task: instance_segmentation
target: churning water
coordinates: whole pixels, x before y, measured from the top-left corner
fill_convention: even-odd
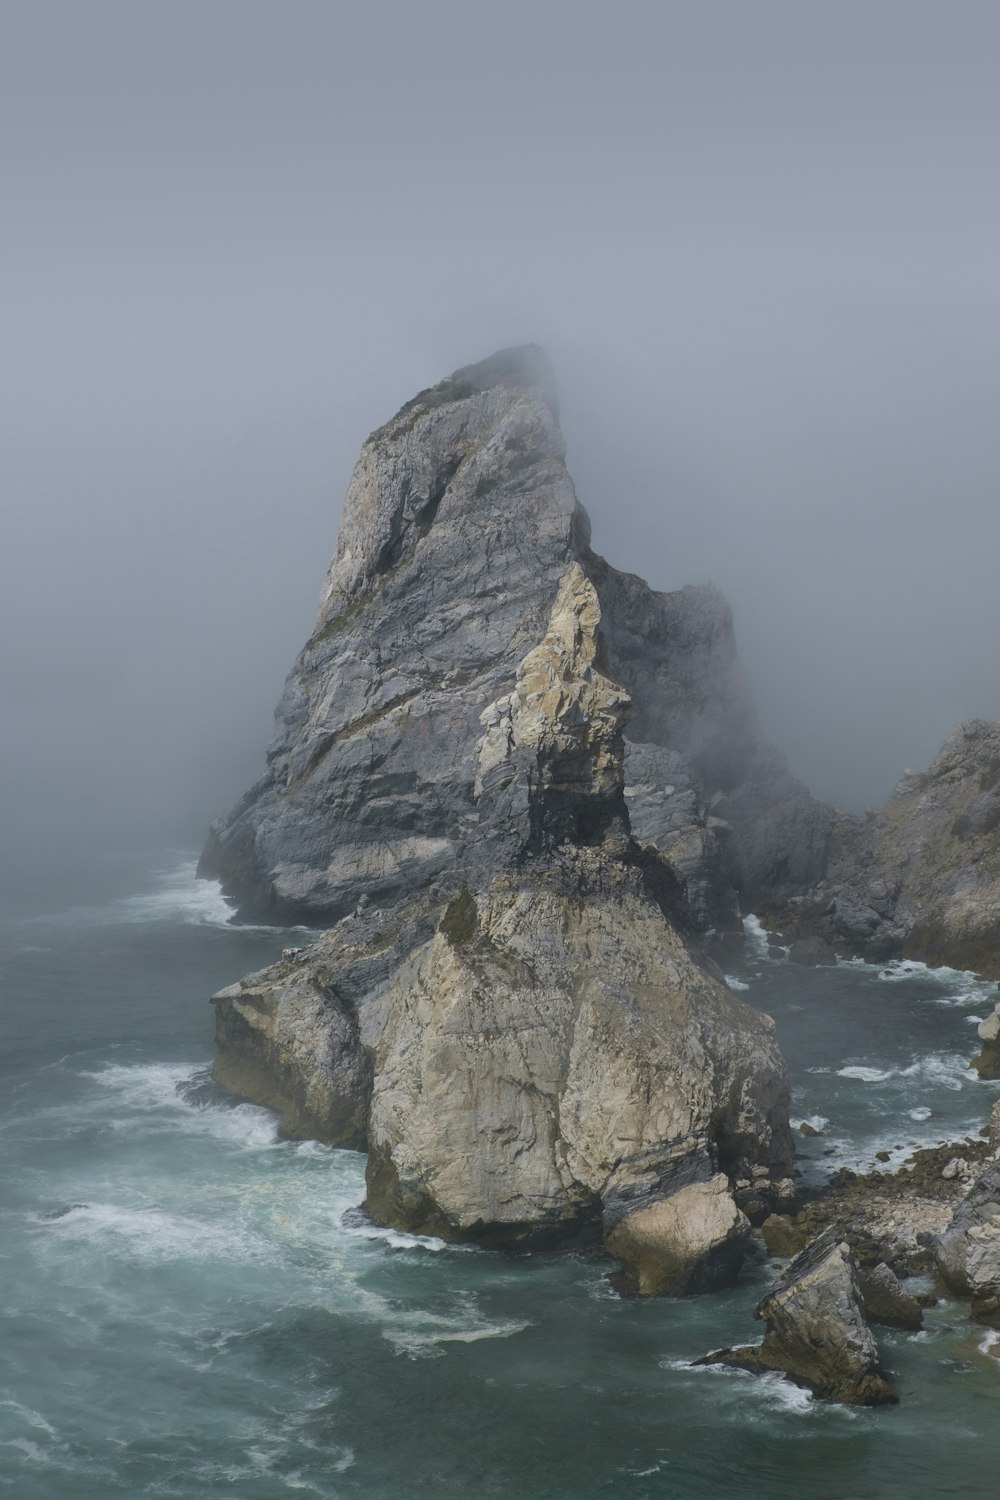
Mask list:
[[[85,882],[58,902],[24,901],[2,928],[4,1057],[0,1142],[3,1322],[0,1343],[0,1484],[17,1500],[106,1500],[144,1496],[270,1500],[293,1491],[325,1497],[563,1500],[718,1500],[897,1500],[926,1496],[993,1497],[1000,1471],[1000,1364],[960,1306],[938,1306],[921,1335],[879,1334],[903,1400],[899,1408],[857,1412],[820,1405],[782,1381],[689,1366],[707,1349],[757,1337],[750,1310],[772,1273],[762,1258],[731,1293],[682,1301],[620,1302],[607,1287],[605,1262],[544,1256],[513,1258],[372,1229],[351,1212],[363,1197],[363,1158],[281,1139],[268,1112],[227,1098],[211,1084],[211,991],[277,956],[288,934],[233,926],[218,890],[175,855]],[[746,959],[731,976],[747,1000],[773,1013],[795,1084],[795,1113],[823,1130],[801,1145],[807,1175],[980,1129],[996,1093],[966,1066],[996,990],[963,974],[904,964],[807,970],[768,960],[751,930]]]

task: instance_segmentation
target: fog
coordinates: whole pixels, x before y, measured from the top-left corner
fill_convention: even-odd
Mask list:
[[[344,4],[11,1],[0,19],[0,126],[4,283],[2,323],[2,710],[7,840],[49,860],[73,841],[164,837],[194,842],[259,772],[283,678],[310,627],[351,469],[362,439],[418,389],[506,344],[540,341],[555,362],[571,469],[601,552],[662,588],[711,579],[727,593],[763,726],[814,792],[855,808],[882,800],[906,766],[922,766],[962,718],[1000,718],[995,624],[1000,368],[1000,202],[996,190],[998,9],[993,3],[666,3]]]

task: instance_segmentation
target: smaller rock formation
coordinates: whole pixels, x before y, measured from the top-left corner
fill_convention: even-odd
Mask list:
[[[977,1070],[983,1079],[1000,1079],[1000,1002],[994,1010],[978,1027],[978,1034],[982,1044],[981,1052],[971,1060],[970,1066]]]
[[[944,1284],[954,1294],[972,1300],[972,1318],[1000,1328],[1000,1163],[994,1161],[981,1173],[937,1243],[937,1265]]]
[[[894,1273],[885,1263],[880,1261],[875,1267],[868,1269],[859,1267],[857,1271],[858,1284],[862,1297],[867,1322],[904,1331],[919,1331],[923,1325],[923,1316],[920,1304],[902,1285]]]
[[[779,920],[798,933],[818,933],[838,948],[876,960],[903,957],[969,970],[990,978],[1000,978],[1000,724],[973,719],[949,736],[930,768],[922,774],[906,773],[885,805],[866,820],[842,821],[827,876],[808,893],[804,885]]]
[[[754,1316],[766,1322],[765,1337],[760,1345],[720,1351],[701,1362],[726,1364],[760,1374],[778,1371],[820,1398],[847,1404],[872,1405],[897,1402],[898,1396],[881,1368],[878,1347],[867,1324],[854,1264],[848,1246],[830,1230],[819,1237],[794,1260],[777,1286],[757,1306]]]
[[[625,1295],[681,1294],[714,1290],[733,1281],[743,1259],[749,1223],[734,1201],[725,1175],[717,1174],[707,1181],[694,1183],[620,1221],[606,1237],[607,1252],[622,1261],[625,1269],[612,1283]]]
[[[790,947],[788,956],[791,963],[813,967],[835,965],[837,956],[830,944],[820,937],[813,935],[796,940]]]

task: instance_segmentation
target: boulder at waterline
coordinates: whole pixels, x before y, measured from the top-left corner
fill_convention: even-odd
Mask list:
[[[964,1199],[959,1205],[936,1247],[937,1264],[942,1280],[950,1291],[972,1301],[972,1317],[995,1326],[1000,1326],[1000,1163],[994,1160],[981,1173]]]
[[[699,1363],[723,1363],[757,1373],[781,1372],[823,1399],[849,1404],[872,1405],[897,1402],[898,1396],[881,1368],[878,1347],[867,1324],[853,1260],[847,1244],[829,1230],[812,1243],[792,1262],[780,1281],[758,1304],[754,1315],[767,1323],[762,1344],[719,1351]]]

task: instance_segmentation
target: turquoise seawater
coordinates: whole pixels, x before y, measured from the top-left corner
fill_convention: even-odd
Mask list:
[[[374,1230],[353,1211],[363,1198],[363,1158],[281,1139],[269,1112],[228,1099],[211,1084],[211,991],[277,956],[288,933],[232,927],[215,886],[195,880],[192,860],[164,853],[84,877],[58,898],[22,892],[2,922],[3,1047],[0,1128],[0,1485],[17,1500],[99,1500],[141,1496],[272,1500],[286,1494],[397,1500],[410,1496],[669,1500],[891,1500],[927,1496],[995,1497],[1000,1480],[1000,1364],[958,1304],[935,1308],[922,1335],[879,1334],[902,1397],[899,1408],[854,1412],[823,1405],[781,1381],[690,1367],[690,1360],[718,1345],[759,1336],[750,1311],[773,1272],[762,1257],[726,1295],[635,1304],[612,1295],[603,1261],[543,1256],[512,1258]],[[997,1093],[966,1068],[995,989],[949,971],[851,965],[813,972],[762,958],[752,924],[746,957],[732,972],[746,999],[774,1014],[795,1085],[795,1117],[822,1122],[823,1136],[802,1143],[804,1174],[980,1128]]]

